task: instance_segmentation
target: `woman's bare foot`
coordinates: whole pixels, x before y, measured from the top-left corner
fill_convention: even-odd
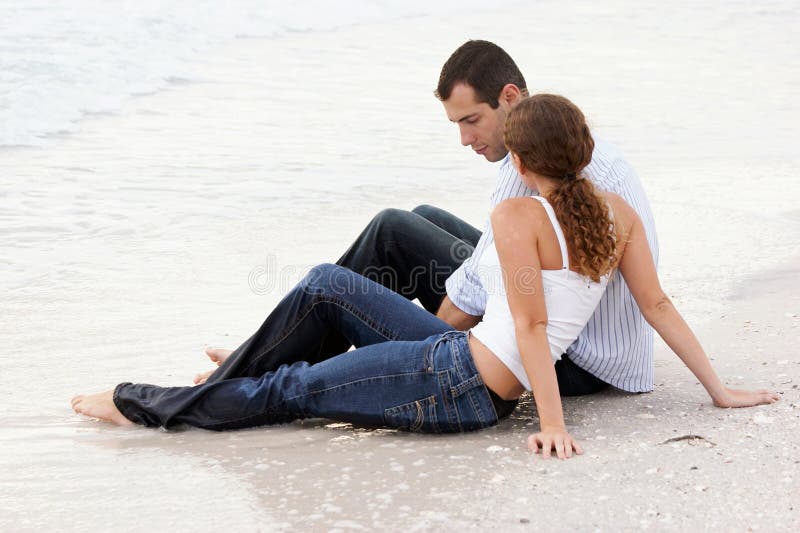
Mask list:
[[[209,359],[218,366],[222,364],[230,355],[233,351],[219,348],[206,348],[205,352]],[[197,374],[194,378],[193,382],[197,385],[205,383],[210,376],[214,373],[215,369],[213,369],[208,371]]]
[[[77,413],[111,422],[117,425],[124,426],[130,426],[135,424],[126,418],[122,414],[117,408],[113,401],[113,390],[100,393],[87,395],[77,395],[71,401],[73,410]]]

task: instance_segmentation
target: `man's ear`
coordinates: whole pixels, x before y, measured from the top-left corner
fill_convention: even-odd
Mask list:
[[[507,111],[514,107],[518,103],[522,100],[523,96],[519,87],[514,84],[509,83],[502,87],[499,95],[498,100],[503,109]]]

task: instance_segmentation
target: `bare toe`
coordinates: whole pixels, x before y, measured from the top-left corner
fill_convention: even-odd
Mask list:
[[[218,365],[222,364],[231,354],[233,352],[230,350],[219,348],[212,348],[208,347],[205,351],[210,360],[214,362]]]
[[[71,405],[74,410],[76,408],[76,404],[77,404],[85,397],[82,395],[75,395],[71,400]]]
[[[200,373],[195,376],[193,380],[194,384],[199,385],[205,383],[209,377],[213,374],[214,370],[208,370],[208,371]]]

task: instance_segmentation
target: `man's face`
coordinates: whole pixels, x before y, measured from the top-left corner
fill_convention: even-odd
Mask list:
[[[501,100],[500,104],[497,109],[492,109],[489,104],[477,101],[474,89],[465,83],[460,83],[453,87],[450,97],[443,102],[448,119],[459,126],[461,145],[470,146],[477,154],[482,155],[490,162],[496,162],[504,158],[507,152],[503,139],[503,130],[509,106]]]

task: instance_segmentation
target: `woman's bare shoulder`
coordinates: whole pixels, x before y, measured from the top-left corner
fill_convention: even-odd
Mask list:
[[[491,214],[492,225],[516,225],[522,221],[529,222],[542,220],[548,218],[545,210],[541,203],[529,197],[516,197],[504,200],[497,205],[493,210]]]
[[[638,215],[634,209],[627,203],[623,197],[613,192],[603,191],[601,195],[608,203],[613,213],[614,220],[615,224],[620,225],[626,228],[630,228],[638,218]]]

